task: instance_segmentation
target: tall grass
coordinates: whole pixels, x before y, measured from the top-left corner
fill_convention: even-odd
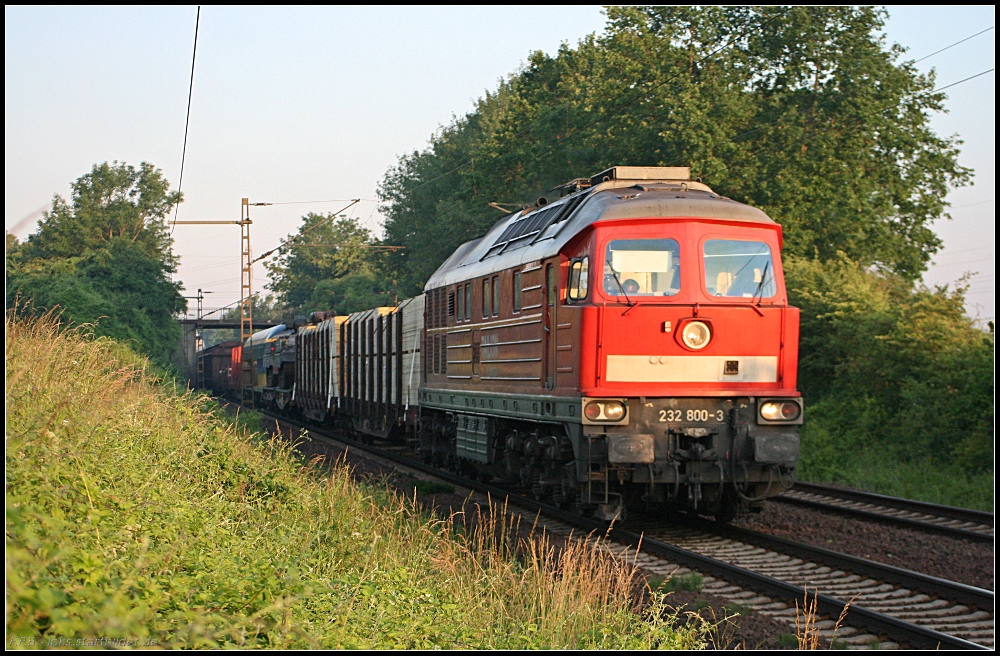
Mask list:
[[[636,571],[626,560],[574,540],[559,550],[543,536],[525,540],[503,512],[483,512],[472,522],[423,515],[412,501],[355,481],[347,467],[306,465],[292,448],[213,417],[202,398],[180,393],[151,374],[144,360],[113,341],[62,331],[52,317],[24,321],[9,313],[6,319],[7,423],[6,614],[8,635],[23,639],[14,645],[91,645],[100,640],[137,640],[168,647],[528,648],[691,648],[704,646],[704,627],[678,623],[660,596],[641,608],[635,595]]]

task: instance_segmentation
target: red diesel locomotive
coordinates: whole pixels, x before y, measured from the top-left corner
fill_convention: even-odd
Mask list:
[[[630,506],[678,505],[725,520],[792,486],[798,456],[802,401],[796,388],[799,312],[788,305],[781,265],[781,227],[758,209],[718,196],[706,185],[689,179],[688,168],[616,167],[588,179],[578,179],[562,188],[570,194],[503,217],[481,238],[463,244],[430,278],[421,297],[346,317],[323,316],[297,330],[296,380],[291,403],[316,420],[347,420],[356,431],[388,439],[405,439],[430,461],[493,478],[513,480],[536,495],[610,520]]]

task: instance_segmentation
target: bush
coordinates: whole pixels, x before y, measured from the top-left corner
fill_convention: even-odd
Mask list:
[[[800,386],[806,398],[801,475],[807,479],[842,482],[891,494],[906,490],[905,496],[964,505],[992,507],[993,441],[993,367],[994,335],[978,329],[964,311],[964,290],[916,287],[899,277],[866,269],[844,257],[827,263],[790,257],[784,262],[791,303],[801,308]]]

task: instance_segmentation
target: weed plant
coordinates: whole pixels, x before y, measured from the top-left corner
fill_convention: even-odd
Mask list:
[[[443,519],[422,514],[413,501],[355,481],[347,467],[304,463],[288,443],[267,439],[211,415],[203,397],[177,393],[171,383],[152,376],[145,361],[111,340],[61,330],[52,316],[27,321],[8,313],[6,320],[7,423],[6,446],[7,635],[13,645],[100,645],[102,640],[139,640],[164,647],[357,648],[693,648],[704,646],[705,627],[678,622],[660,594],[641,607],[636,597],[636,570],[627,560],[575,540],[558,549],[543,537],[524,539],[502,512],[488,512],[468,524],[459,516]]]

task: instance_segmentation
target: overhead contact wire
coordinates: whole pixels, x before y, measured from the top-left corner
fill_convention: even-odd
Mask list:
[[[949,45],[912,62],[914,64],[925,60],[958,45],[987,32],[994,29],[995,26],[991,26],[983,30]]]
[[[188,138],[191,106],[192,100],[198,35],[200,23],[200,6],[198,6],[196,16],[196,24],[193,48],[191,70],[189,84],[189,91],[182,151],[182,160],[180,170],[178,185],[178,194],[181,193],[182,188],[184,168],[186,159],[186,147]],[[175,211],[174,224],[176,223],[178,216],[180,201],[175,206]],[[175,224],[171,229],[171,234],[175,226]]]

